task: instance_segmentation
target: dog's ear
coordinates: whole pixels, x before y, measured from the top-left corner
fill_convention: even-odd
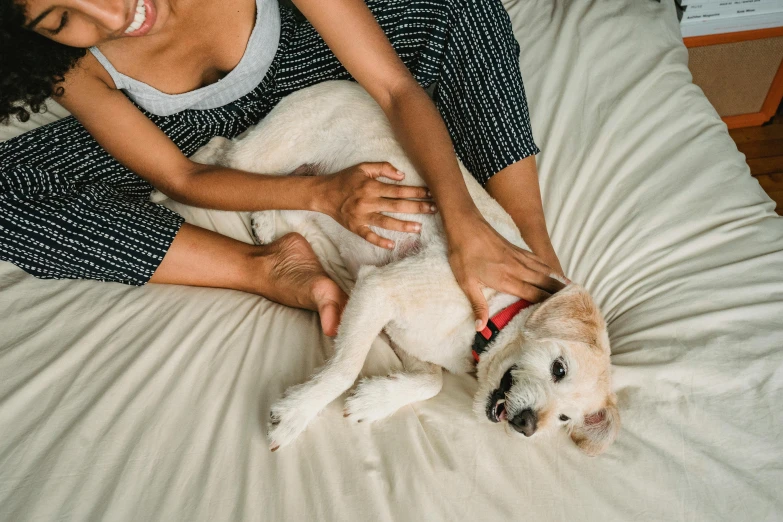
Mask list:
[[[574,427],[571,432],[571,437],[575,444],[585,453],[590,456],[595,456],[606,450],[614,441],[617,437],[620,427],[620,422],[619,411],[615,402],[614,397],[609,397],[604,408],[596,412],[586,415],[582,424]]]
[[[545,300],[531,315],[526,322],[526,327],[532,335],[540,339],[547,338],[552,338],[585,343],[592,346],[602,346],[601,340],[606,334],[606,326],[599,310],[592,298],[585,288],[572,284]]]

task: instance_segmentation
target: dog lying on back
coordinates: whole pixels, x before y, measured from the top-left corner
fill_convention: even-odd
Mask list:
[[[402,361],[404,370],[387,376],[363,379],[345,403],[345,415],[352,421],[377,421],[406,405],[433,397],[441,390],[443,369],[456,373],[476,371],[479,384],[472,406],[478,417],[495,423],[506,422],[525,437],[567,429],[576,445],[589,455],[600,454],[615,440],[620,426],[619,415],[611,388],[610,348],[605,322],[587,290],[573,283],[540,304],[531,305],[488,288],[484,290],[494,327],[476,335],[472,309],[450,270],[442,222],[438,215],[389,215],[422,223],[421,234],[373,230],[395,242],[395,250],[381,249],[356,236],[325,215],[306,211],[278,212],[293,229],[314,225],[332,240],[356,282],[342,316],[333,357],[306,383],[291,387],[271,409],[268,438],[272,451],[293,442],[322,409],[354,384],[375,337],[385,329]],[[259,125],[232,141],[217,137],[197,153],[193,160],[261,173],[282,175],[296,171],[301,164],[315,165],[314,173],[329,174],[359,163],[385,161],[406,173],[405,185],[425,185],[395,140],[385,114],[361,87],[351,82],[326,82],[287,96]],[[486,220],[507,240],[519,247],[527,248],[511,218],[460,164],[470,194]],[[276,240],[273,212],[260,212],[252,214],[253,230],[260,244]]]

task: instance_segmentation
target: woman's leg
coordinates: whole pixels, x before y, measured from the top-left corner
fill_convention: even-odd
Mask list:
[[[139,285],[149,282],[231,288],[259,294],[279,303],[319,311],[324,332],[334,336],[347,297],[326,275],[309,245],[301,236],[289,235],[268,246],[254,247],[187,224],[176,213],[148,201],[152,187],[105,152],[76,119],[69,117],[0,144],[0,261],[10,261],[35,277],[89,279]],[[148,116],[188,156],[215,136],[234,137],[268,113],[277,101],[268,94],[278,65],[276,60],[267,76],[255,90],[228,106],[206,111],[185,111],[168,117]],[[294,29],[291,16],[283,21],[286,36]]]
[[[0,143],[0,260],[12,262],[35,277],[61,279],[65,278],[92,279],[138,285],[146,283],[157,268],[184,220],[172,211],[149,202],[152,186],[119,163],[101,147],[75,118],[69,117]],[[153,119],[185,153],[191,153],[214,136],[226,132],[230,135],[239,132],[252,123],[245,107],[235,115],[232,107],[210,111],[188,111],[168,117]]]
[[[7,170],[0,181],[0,260],[10,261],[36,277],[92,279],[142,285],[148,282],[229,288],[255,293],[284,304],[319,311],[324,332],[333,336],[347,297],[325,273],[310,246],[300,235],[288,235],[269,245],[252,246],[185,223],[182,218],[164,207],[126,197],[114,187],[98,184],[77,187],[63,179],[18,166]]]
[[[0,182],[0,260],[9,261],[36,277],[92,279],[142,285],[148,282],[231,288],[259,294],[277,302],[318,311],[324,331],[332,336],[335,332],[347,296],[327,277],[309,245],[301,236],[289,235],[270,245],[254,247],[184,223],[182,218],[164,207],[145,201],[150,188],[144,181],[108,160],[97,162],[107,182],[92,181],[93,164],[80,165],[84,157],[101,158],[104,154],[97,145],[82,136],[82,129],[73,119],[0,145]],[[52,153],[52,141],[76,145]]]
[[[341,312],[347,301],[347,296],[325,273],[308,242],[299,234],[289,234],[268,245],[258,246],[250,245],[192,225],[184,224],[175,238],[149,283],[173,284],[234,289],[260,295],[285,305],[317,311],[320,315],[322,329],[328,335],[335,336]]]

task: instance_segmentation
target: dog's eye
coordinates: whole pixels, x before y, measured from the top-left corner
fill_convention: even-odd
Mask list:
[[[561,414],[559,417],[560,420],[564,422],[570,420],[570,418],[568,416],[564,415]]]
[[[566,375],[567,371],[566,367],[562,358],[558,358],[552,363],[551,373],[554,381],[558,382],[563,379]]]

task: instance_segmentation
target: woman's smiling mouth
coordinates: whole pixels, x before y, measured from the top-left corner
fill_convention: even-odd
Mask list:
[[[156,16],[156,12],[155,7],[151,0],[137,0],[132,22],[129,25],[124,32],[124,36],[143,36],[151,29],[155,22]]]

